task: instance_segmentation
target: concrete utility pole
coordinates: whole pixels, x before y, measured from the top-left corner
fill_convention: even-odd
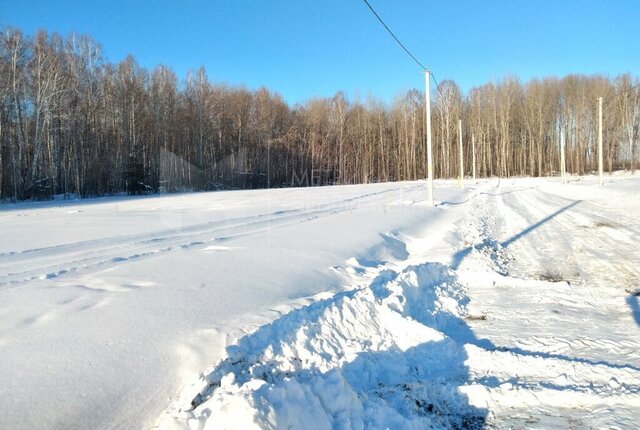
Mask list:
[[[564,127],[562,127],[560,133],[560,145],[561,149],[560,166],[562,182],[563,184],[566,183],[566,169],[565,146],[565,132]]]
[[[430,71],[425,70],[425,113],[427,148],[428,193],[429,206],[434,207],[433,188],[433,167],[432,152],[431,129],[430,95]]]
[[[599,178],[599,183],[602,187],[604,183],[603,180],[603,133],[602,129],[603,117],[603,98],[599,96],[598,101],[599,123],[598,129],[599,127],[598,142],[598,156]]]
[[[473,162],[472,170],[473,180],[475,183],[476,177],[476,160],[475,141],[475,135],[476,134],[472,133],[472,164]]]
[[[464,182],[463,184],[464,176],[463,151],[462,134],[462,123],[460,118],[458,121],[458,127],[459,147],[460,157],[459,161],[460,173],[460,188],[464,188]]]

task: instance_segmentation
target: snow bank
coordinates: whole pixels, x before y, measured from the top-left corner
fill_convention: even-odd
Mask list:
[[[466,325],[463,320],[467,299],[453,272],[438,262],[408,267],[399,272],[385,269],[367,286],[339,294],[294,311],[246,336],[227,348],[228,357],[203,376],[203,387],[184,411],[176,410],[159,428],[308,428],[310,424],[319,429],[405,428],[445,427],[466,428],[480,427],[484,421],[484,410],[471,407],[456,387],[466,378],[464,348],[447,337],[442,331]]]

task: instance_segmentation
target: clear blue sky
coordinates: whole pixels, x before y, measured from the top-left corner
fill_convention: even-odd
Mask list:
[[[394,42],[361,0],[157,0],[153,1],[97,0],[0,0],[0,26],[15,26],[32,35],[39,28],[64,34],[72,32],[89,34],[102,45],[106,59],[115,63],[131,53],[143,67],[150,69],[159,64],[168,65],[183,79],[188,70],[204,65],[211,81],[256,88],[263,86],[280,93],[292,104],[316,96],[330,96],[342,89],[351,97],[372,94],[389,101],[399,92],[412,88],[422,88],[423,78],[419,69]],[[513,73],[523,79],[553,75],[603,73],[612,76],[625,72],[640,73],[640,0],[529,0],[444,1],[440,0],[369,0],[373,6],[397,35],[422,63],[433,70],[437,79],[453,79],[466,91],[475,86]]]

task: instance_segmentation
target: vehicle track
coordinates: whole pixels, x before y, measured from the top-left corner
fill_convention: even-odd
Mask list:
[[[634,262],[640,261],[640,255],[635,241],[640,235],[632,218],[615,212],[607,213],[604,208],[597,209],[591,202],[580,200],[578,204],[550,219],[548,225],[541,225],[536,235],[536,246],[520,247],[521,251],[534,248],[546,264],[550,259],[543,257],[555,254],[557,274],[566,280],[574,282],[588,282],[600,285],[619,285],[623,289],[634,285],[640,278],[640,273]],[[508,206],[518,211],[521,217],[531,224],[560,209],[576,202],[544,192],[535,192],[520,196],[512,194],[503,198],[504,206]],[[558,250],[558,241],[564,245]],[[588,260],[589,264],[580,263]]]
[[[638,282],[637,253],[638,219],[616,207],[610,209],[597,201],[576,201],[538,189],[523,191],[515,189],[505,192],[489,193],[474,203],[470,217],[461,223],[464,242],[476,245],[469,258],[485,258],[490,263],[500,251],[506,255],[506,277],[496,277],[492,283],[477,281],[475,273],[467,277],[472,313],[487,316],[486,321],[469,321],[472,329],[494,347],[481,343],[470,345],[468,364],[473,377],[470,392],[482,385],[487,389],[489,410],[493,411],[487,424],[489,428],[571,427],[588,428],[610,427],[612,422],[632,424],[639,419],[636,412],[640,406],[640,342],[637,337],[637,328],[625,304],[625,288]]]
[[[255,234],[266,230],[314,220],[321,216],[332,215],[352,210],[355,205],[368,204],[382,195],[397,192],[397,189],[387,189],[309,207],[274,211],[250,216],[225,219],[192,225],[179,229],[170,229],[147,233],[92,240],[0,254],[0,287],[13,287],[29,282],[57,278],[73,273],[85,273],[112,265],[149,258],[182,249],[197,247],[204,247],[207,243]],[[406,188],[405,192],[419,189],[421,184]]]

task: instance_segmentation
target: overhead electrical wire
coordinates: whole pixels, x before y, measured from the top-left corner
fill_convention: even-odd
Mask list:
[[[427,79],[431,78],[434,82],[436,86],[436,91],[439,92],[439,86],[432,72],[428,69],[413,55],[390,29],[371,5],[368,0],[363,0],[373,14],[398,44],[422,70],[423,72],[428,73]],[[433,179],[432,175],[433,169],[431,136],[430,131],[427,131],[427,133],[423,133],[423,139],[426,139],[428,148],[427,152],[429,201],[430,206],[434,206],[433,197]],[[430,130],[431,119],[428,114],[429,104],[425,103],[425,120],[427,129]],[[429,93],[429,81],[427,80],[426,85],[425,97],[428,101]]]
[[[430,71],[430,75],[436,87],[436,94],[439,94],[439,85],[433,73],[433,72]]]
[[[411,53],[386,24],[378,14],[367,0],[363,0],[370,10],[384,27],[387,31],[399,45],[413,60],[423,71],[427,71],[428,69]]]

